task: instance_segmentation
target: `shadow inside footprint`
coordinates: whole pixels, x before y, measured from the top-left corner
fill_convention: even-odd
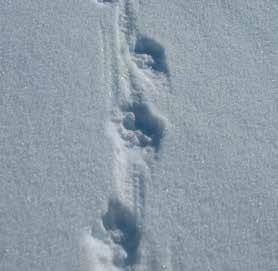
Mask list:
[[[142,37],[137,40],[135,46],[134,52],[137,54],[144,54],[148,55],[152,57],[153,61],[150,65],[153,70],[160,72],[168,73],[168,67],[166,62],[165,51],[165,50],[159,43],[152,39],[146,37]]]
[[[114,3],[118,1],[116,0],[97,0],[98,3],[105,3],[103,4],[108,3]]]
[[[105,229],[111,233],[111,236],[114,242],[122,247],[125,251],[127,255],[126,259],[124,261],[124,266],[131,266],[135,264],[138,260],[138,249],[140,242],[141,236],[141,232],[137,225],[136,216],[125,206],[117,199],[110,199],[107,212],[102,218]],[[118,233],[114,235],[115,231]]]
[[[130,125],[129,123],[124,121],[123,123],[126,129],[131,130],[140,131],[142,134],[151,139],[150,141],[142,139],[140,143],[142,147],[149,145],[153,147],[157,152],[159,149],[165,126],[164,121],[153,113],[148,105],[140,101],[134,101],[126,110],[134,114],[134,125]]]

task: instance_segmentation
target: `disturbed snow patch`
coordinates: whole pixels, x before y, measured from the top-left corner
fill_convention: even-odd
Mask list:
[[[125,118],[123,124],[126,129],[135,131],[135,133],[137,136],[139,143],[140,147],[150,146],[154,148],[157,152],[159,149],[161,140],[164,132],[165,124],[163,120],[159,115],[155,114],[149,105],[140,101],[135,101],[131,104],[130,104],[127,110],[128,114],[128,118]]]
[[[153,39],[146,37],[139,37],[141,38],[137,38],[134,50],[135,56],[137,56],[137,65],[140,67],[149,67],[158,72],[162,72],[167,74],[169,72],[167,63],[166,61],[165,50],[162,45],[161,45],[156,41]]]
[[[137,263],[139,258],[138,249],[140,242],[141,236],[141,232],[137,224],[136,217],[129,209],[129,208],[122,203],[117,199],[110,199],[107,212],[102,218],[103,224],[105,228],[109,233],[110,236],[114,243],[120,246],[125,252],[126,258],[122,259],[117,257],[116,265],[122,267],[130,267]]]
[[[164,47],[154,39],[141,35],[137,29],[135,13],[133,9],[133,1],[123,0],[116,5],[118,15],[116,28],[116,40],[112,45],[106,44],[106,48],[111,47],[111,51],[107,53],[106,59],[110,59],[112,54],[115,59],[111,62],[106,60],[107,69],[113,68],[113,75],[108,73],[111,79],[111,93],[112,101],[111,117],[107,125],[107,133],[111,139],[114,157],[113,196],[108,202],[108,210],[102,217],[103,226],[110,240],[109,246],[112,250],[112,262],[116,268],[123,270],[134,270],[142,266],[143,248],[146,244],[142,242],[146,202],[146,185],[151,181],[153,165],[160,154],[161,147],[166,128],[166,118],[155,107],[153,103],[156,94],[158,98],[168,93],[170,82],[169,70],[167,65]],[[102,4],[108,3],[103,0]]]
[[[97,0],[97,3],[115,3],[119,1],[116,0]]]
[[[111,198],[108,204],[107,211],[102,215],[101,220],[104,233],[101,239],[94,237],[95,231],[87,229],[82,235],[80,242],[80,271],[111,271],[130,270],[134,270],[135,265],[140,261],[140,257],[139,248],[142,235],[142,232],[135,214],[117,198]]]
[[[108,244],[103,241],[93,237],[89,232],[85,232],[82,237],[80,241],[80,270],[83,271],[120,271],[120,269],[115,266],[114,261],[114,252],[112,247]]]

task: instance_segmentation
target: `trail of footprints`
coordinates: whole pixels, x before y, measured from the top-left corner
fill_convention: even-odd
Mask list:
[[[132,1],[98,0],[99,3],[106,4],[117,2],[119,10],[118,35],[119,41],[118,48],[120,59],[118,63],[119,80],[119,88],[113,103],[114,108],[111,115],[110,132],[115,148],[115,192],[108,203],[107,211],[102,215],[102,223],[104,228],[113,244],[119,249],[114,250],[113,265],[122,270],[136,270],[140,262],[140,248],[144,229],[145,189],[146,182],[151,181],[151,173],[150,164],[158,157],[165,132],[166,121],[148,100],[148,92],[157,91],[156,86],[167,85],[169,74],[164,48],[156,41],[148,37],[142,36],[136,28]]]

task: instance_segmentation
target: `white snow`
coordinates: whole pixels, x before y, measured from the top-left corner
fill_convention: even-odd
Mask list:
[[[113,258],[115,253],[110,246],[102,241],[95,238],[88,232],[84,231],[81,238],[80,243],[80,271],[114,271],[121,270],[114,266],[114,260]]]
[[[278,121],[277,47],[278,3],[274,0],[221,1],[217,0],[72,0],[62,1],[0,0],[0,236],[0,271],[36,270],[78,271],[178,271],[196,270],[278,271]]]

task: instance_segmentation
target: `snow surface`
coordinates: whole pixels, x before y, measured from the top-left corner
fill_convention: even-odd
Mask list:
[[[278,87],[277,81],[278,2],[274,0],[227,1],[223,0],[69,0],[65,1],[27,0],[0,0],[1,37],[0,98],[0,271],[54,270],[61,271],[159,271],[210,271],[273,271],[278,270]]]

